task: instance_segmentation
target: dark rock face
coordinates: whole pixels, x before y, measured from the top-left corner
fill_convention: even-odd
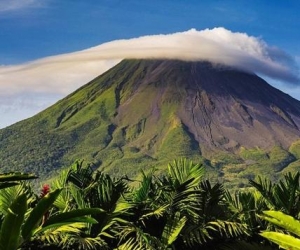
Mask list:
[[[197,135],[196,137],[199,142],[203,142],[209,146],[221,147],[225,149],[229,149],[241,145],[248,147],[253,147],[258,146],[264,148],[277,144],[287,147],[299,136],[299,131],[300,103],[294,99],[269,85],[260,78],[255,75],[228,69],[208,68],[204,69],[201,63],[191,63],[191,73],[189,82],[194,83],[194,88],[186,102],[192,108],[183,110],[182,114],[186,117],[185,122],[193,133]]]
[[[300,136],[300,102],[274,88],[257,76],[253,74],[236,70],[222,65],[216,65],[206,62],[193,62],[147,60],[135,62],[144,68],[145,74],[135,92],[148,90],[143,86],[155,83],[157,93],[152,101],[152,117],[158,117],[162,106],[167,102],[178,103],[175,114],[193,136],[199,144],[202,151],[207,152],[216,148],[224,150],[236,150],[239,146],[268,148],[276,144],[287,147]],[[124,107],[125,112],[131,110]]]

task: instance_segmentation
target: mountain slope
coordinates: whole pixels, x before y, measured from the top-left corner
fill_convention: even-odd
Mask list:
[[[76,159],[83,158],[94,162],[96,167],[100,166],[116,174],[128,172],[132,175],[138,174],[140,168],[146,168],[150,166],[159,166],[177,157],[188,157],[199,161],[205,157],[210,159],[217,154],[224,152],[234,153],[243,159],[240,151],[257,147],[269,151],[276,145],[285,150],[300,137],[300,102],[272,87],[256,75],[205,62],[187,62],[172,60],[125,60],[116,66],[44,111],[29,119],[22,121],[0,131],[0,154],[3,170],[26,170],[46,176],[54,170],[68,165]]]

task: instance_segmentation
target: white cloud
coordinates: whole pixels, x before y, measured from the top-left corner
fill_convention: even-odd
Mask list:
[[[42,93],[63,94],[67,94],[89,81],[94,77],[104,72],[116,64],[120,60],[87,60],[83,58],[76,58],[76,54],[72,60],[72,54],[62,56],[52,57],[17,66],[6,66],[0,67],[0,95],[12,95],[18,93]]]
[[[122,58],[163,58],[189,60],[208,60],[215,63],[221,63],[267,76],[274,79],[292,83],[299,82],[298,70],[295,59],[280,49],[270,46],[260,38],[253,37],[243,33],[232,32],[223,28],[215,28],[198,31],[194,29],[184,32],[165,35],[157,35],[147,36],[125,40],[118,40],[106,43],[92,48],[77,52],[45,58],[20,65],[0,67],[0,96],[21,95],[25,93],[29,93],[39,95],[47,95],[50,93],[56,95],[65,95],[69,93],[105,71],[119,62]]]
[[[31,7],[36,7],[41,6],[41,4],[46,0],[0,0],[0,13],[2,12],[19,10],[20,9]]]

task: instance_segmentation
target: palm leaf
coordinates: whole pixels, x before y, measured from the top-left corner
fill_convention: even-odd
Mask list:
[[[9,182],[6,182],[0,183],[0,189],[3,189],[14,186],[18,185],[21,183],[14,181],[16,182],[11,182],[13,181]]]
[[[38,177],[32,174],[23,173],[11,172],[12,173],[8,173],[0,174],[0,181],[1,183],[6,182],[10,182],[26,180],[34,179],[38,178]]]
[[[25,182],[21,182],[20,185],[14,186],[0,190],[0,211],[5,215],[7,214],[8,210],[12,203],[15,199],[23,194],[26,194],[27,198],[27,203],[29,204],[35,202],[36,198],[36,197],[33,192],[30,185],[29,184]]]
[[[40,234],[48,230],[50,230],[54,228],[64,228],[75,223],[83,223],[86,225],[87,223],[92,224],[96,224],[97,222],[96,220],[90,217],[80,216],[82,217],[76,217],[67,221],[54,223],[44,227],[38,229],[34,231],[34,233],[35,235]]]
[[[247,236],[249,236],[247,226],[248,225],[235,222],[219,220],[214,221],[210,222],[209,222],[206,227],[209,231],[210,230],[217,232],[220,237],[227,238],[234,238],[238,237],[242,235]]]
[[[299,195],[300,189],[300,173],[294,174],[289,173],[284,176],[285,177],[276,184],[274,184],[269,180],[259,177],[257,182],[250,180],[250,184],[258,190],[262,195],[266,201],[268,209],[275,210],[280,210],[287,214],[289,214],[295,217],[298,217],[300,210],[300,199]]]
[[[195,245],[201,245],[208,241],[212,239],[207,229],[202,225],[197,225],[193,224],[195,225],[187,225],[183,232],[183,239],[186,245],[190,246],[191,247]]]
[[[93,180],[93,172],[94,172],[89,164],[86,164],[88,165],[84,167],[83,165],[83,161],[76,161],[69,171],[67,175],[66,182],[70,182],[77,186],[78,187],[83,189],[90,185],[90,184]]]
[[[136,241],[136,239],[132,237],[133,238],[130,238],[124,243],[117,248],[119,250],[144,250],[145,248],[144,244],[140,244],[140,243]],[[149,248],[151,247],[147,248],[150,250],[150,249],[155,250],[154,248]]]
[[[97,208],[87,208],[83,209],[78,209],[63,213],[53,216],[46,221],[42,226],[43,228],[46,227],[50,226],[50,225],[58,223],[71,222],[76,222],[73,220],[75,220],[83,216],[96,214],[105,212],[101,209]]]
[[[297,220],[291,216],[285,214],[279,211],[264,211],[263,213],[267,216],[260,216],[264,219],[272,223],[287,230],[292,233],[298,236],[300,236],[300,221]]]
[[[152,175],[151,174],[147,175],[143,172],[142,171],[143,178],[140,184],[138,190],[137,188],[133,194],[133,202],[138,203],[146,202],[149,197],[149,194],[151,190],[152,179]]]
[[[199,186],[200,196],[198,200],[199,205],[198,206],[200,210],[199,215],[200,213],[201,220],[205,223],[208,221],[214,220],[216,218],[220,218],[225,217],[224,208],[225,204],[224,199],[224,190],[223,185],[217,183],[213,185],[212,186],[209,180],[206,180],[201,182]]]
[[[299,197],[298,192],[300,191],[299,188],[299,183],[300,173],[296,173],[294,176],[292,173],[289,173],[284,176],[284,179],[279,181],[279,183],[275,185],[274,190],[274,197],[276,198],[277,204],[276,210],[281,210],[290,215],[294,216],[298,216],[300,209]]]
[[[86,223],[75,222],[70,224],[64,224],[55,228],[55,226],[47,230],[43,231],[43,233],[35,236],[42,241],[47,241],[45,242],[53,243],[62,247],[62,249],[78,249],[87,250],[106,249],[110,249],[105,241],[99,237],[92,237],[84,233],[87,227]]]
[[[225,192],[225,196],[226,207],[229,211],[227,216],[229,216],[230,220],[237,221],[241,223],[245,223],[250,230],[261,230],[265,223],[261,219],[261,218],[256,215],[261,212],[267,208],[264,198],[261,196],[260,192],[254,190],[249,192],[245,191],[240,192],[238,191],[231,195],[229,191]]]
[[[285,234],[277,232],[261,232],[260,235],[277,244],[282,248],[285,249],[296,250],[300,250],[300,239],[298,239],[290,235]]]
[[[184,229],[183,233],[184,237],[183,236],[184,241],[187,245],[191,247],[197,245],[201,245],[215,239],[222,239],[227,240],[231,238],[237,238],[241,236],[248,236],[247,225],[235,222],[217,220],[215,221],[211,221],[206,224],[199,224],[189,225]]]
[[[146,249],[148,250],[152,250],[161,249],[157,246],[160,246],[160,241],[155,237],[143,231],[142,229],[135,225],[131,223],[126,223],[128,224],[124,225],[122,230],[120,233],[120,240],[119,245],[117,249],[124,250],[142,250]]]
[[[83,229],[86,228],[86,223],[81,223],[77,222],[75,223],[70,224],[64,225],[66,224],[59,226],[50,228],[46,230],[44,230],[42,234],[36,234],[35,236],[36,238],[50,243],[54,243],[58,245],[65,245],[65,243],[63,243],[64,239],[65,238],[69,236],[76,236],[81,234]]]
[[[274,184],[269,180],[265,178],[258,176],[258,180],[257,181],[251,180],[249,180],[250,185],[254,187],[256,190],[260,192],[266,201],[267,201],[270,208],[275,208],[276,206],[276,201],[273,194],[274,186]]]
[[[187,219],[185,216],[181,217],[179,212],[176,212],[173,218],[169,218],[163,230],[162,237],[162,241],[166,246],[170,246],[178,237],[181,232],[187,221]]]
[[[27,201],[26,194],[22,194],[14,200],[14,201],[10,207],[8,212],[4,219],[4,220],[1,227],[0,236],[0,249],[7,249],[12,250],[17,249],[20,243],[20,229],[22,224],[24,220],[24,218],[27,208]]]
[[[169,204],[168,204],[161,206],[156,209],[152,211],[142,215],[140,219],[141,220],[147,219],[148,218],[154,216],[157,218],[162,217],[165,213],[167,209],[169,206]]]
[[[24,239],[28,239],[34,234],[34,230],[38,227],[44,215],[49,209],[52,205],[60,193],[62,189],[58,189],[54,191],[49,193],[40,200],[36,206],[31,212],[29,216],[25,222],[22,229],[22,235]]]
[[[73,235],[67,234],[62,240],[60,245],[63,246],[63,249],[70,249],[89,250],[100,250],[98,249],[105,250],[111,250],[112,248],[108,246],[108,244],[102,239],[98,237],[95,237],[95,238],[83,235]]]
[[[87,217],[86,215],[90,215],[94,214],[103,213],[103,210],[96,208],[88,208],[84,209],[80,209],[67,212],[53,216],[46,221],[39,229],[34,232],[35,234],[39,234],[47,230],[54,228],[58,228],[66,226],[70,224],[79,223],[83,223],[96,224],[97,222],[98,221],[91,217]]]
[[[173,179],[175,187],[181,184],[182,184],[188,180],[193,180],[192,183],[193,185],[197,185],[202,177],[204,176],[205,170],[203,166],[199,164],[195,164],[191,161],[189,161],[186,159],[179,159],[181,160],[176,160],[168,165],[168,170],[169,176]]]

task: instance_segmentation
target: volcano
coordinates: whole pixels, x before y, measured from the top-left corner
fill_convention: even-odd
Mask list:
[[[276,146],[285,151],[300,137],[300,102],[270,85],[255,74],[208,62],[190,62],[174,60],[154,60],[124,60],[114,67],[42,112],[33,117],[0,130],[0,154],[2,161],[2,171],[8,170],[28,171],[47,176],[55,170],[68,165],[77,159],[85,159],[92,162],[96,166],[116,174],[130,173],[134,175],[150,166],[158,166],[168,161],[181,157],[196,159],[210,159],[215,155],[221,153],[238,155],[240,151],[254,148],[268,151]]]

